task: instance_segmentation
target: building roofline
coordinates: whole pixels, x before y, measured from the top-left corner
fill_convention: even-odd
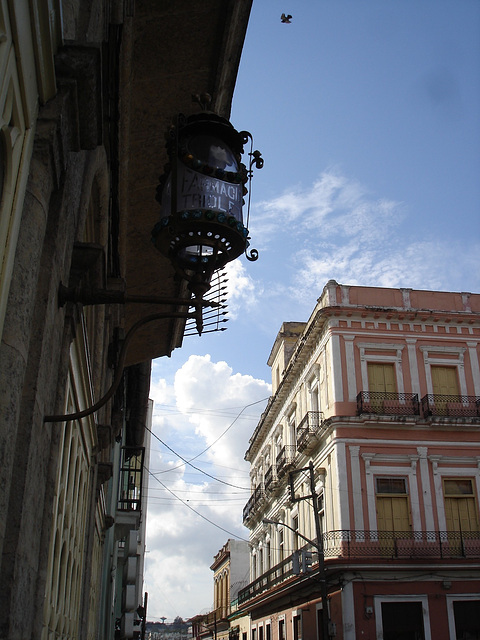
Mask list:
[[[304,365],[304,354],[309,353],[312,342],[322,331],[329,318],[344,315],[361,314],[375,314],[390,315],[406,321],[423,320],[454,320],[461,317],[471,324],[480,320],[480,294],[407,289],[401,288],[361,287],[338,284],[335,280],[330,280],[325,286],[309,319],[302,334],[298,338],[296,345],[275,394],[271,396],[250,440],[245,458],[248,462],[256,452],[255,447],[260,434],[265,428],[269,428],[273,419],[274,408],[284,400],[288,392],[289,377]],[[403,305],[386,305],[355,303],[349,301],[352,293],[366,293],[367,291],[375,294],[379,292],[401,293]],[[461,296],[464,308],[444,309],[431,309],[423,307],[413,307],[410,303],[412,297],[417,297],[418,294],[422,294],[430,299],[437,294],[444,301],[446,296],[452,296],[452,306],[460,301],[457,296]],[[341,304],[336,303],[339,294],[341,298]],[[276,341],[280,338],[278,333]]]

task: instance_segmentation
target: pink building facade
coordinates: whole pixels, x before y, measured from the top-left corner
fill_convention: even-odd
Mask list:
[[[480,519],[478,498],[480,494],[480,294],[344,286],[330,280],[307,323],[283,323],[268,360],[272,370],[273,395],[251,439],[246,457],[251,463],[251,497],[243,511],[244,524],[250,529],[251,582],[239,595],[239,609],[250,615],[251,640],[319,640],[324,638],[322,618],[327,617],[330,637],[346,640],[480,639]],[[328,606],[321,600],[321,572],[325,572]]]

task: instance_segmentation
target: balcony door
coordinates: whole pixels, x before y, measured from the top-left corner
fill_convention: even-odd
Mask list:
[[[457,371],[456,367],[432,365],[431,370],[433,393],[438,395],[457,396],[459,395],[459,388],[458,384]]]
[[[396,381],[394,363],[368,363],[367,367],[368,373],[369,394],[368,401],[372,411],[383,413],[384,409],[386,393],[396,393]]]
[[[377,525],[378,531],[396,533],[410,531],[410,513],[408,497],[405,478],[384,478],[378,477],[376,480],[376,495]],[[389,542],[393,543],[393,534]]]
[[[444,494],[447,532],[477,532],[480,530],[477,504],[472,479],[466,478],[444,478]]]
[[[447,366],[431,365],[431,371],[433,392],[435,397],[434,401],[435,411],[437,415],[450,415],[451,405],[456,406],[456,401],[459,395],[459,387],[456,367]],[[452,396],[456,399],[452,401]]]
[[[369,391],[372,392],[386,393],[391,392],[396,393],[396,384],[394,364],[392,363],[368,363],[368,373]]]

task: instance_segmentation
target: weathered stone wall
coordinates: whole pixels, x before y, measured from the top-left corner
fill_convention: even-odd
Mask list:
[[[59,81],[60,91],[40,112],[17,246],[0,354],[0,402],[2,409],[0,417],[1,482],[0,523],[1,576],[0,589],[0,637],[5,638],[40,637],[43,600],[43,578],[47,561],[59,431],[63,423],[43,424],[44,414],[63,413],[70,344],[75,331],[75,310],[59,309],[57,302],[59,282],[68,282],[74,243],[82,233],[87,207],[81,205],[89,196],[84,189],[92,186],[94,175],[107,175],[106,152],[98,145],[98,124],[91,118],[79,128],[78,89],[85,80],[85,56],[81,55],[82,82],[77,83],[72,72],[65,82]],[[91,85],[101,73],[89,57]],[[92,101],[89,108],[102,112]],[[92,150],[82,150],[82,136],[84,144]]]

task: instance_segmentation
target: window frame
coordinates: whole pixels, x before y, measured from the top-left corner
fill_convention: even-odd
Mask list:
[[[446,605],[448,622],[449,634],[449,638],[455,638],[456,636],[455,614],[454,607],[454,603],[457,601],[477,601],[480,605],[480,597],[477,592],[476,594],[458,594],[446,595]]]
[[[424,640],[432,640],[430,625],[430,621],[428,597],[427,595],[408,594],[404,595],[380,595],[374,596],[373,600],[375,617],[376,631],[376,637],[383,638],[382,605],[382,603],[420,602],[422,607],[424,631]]]

